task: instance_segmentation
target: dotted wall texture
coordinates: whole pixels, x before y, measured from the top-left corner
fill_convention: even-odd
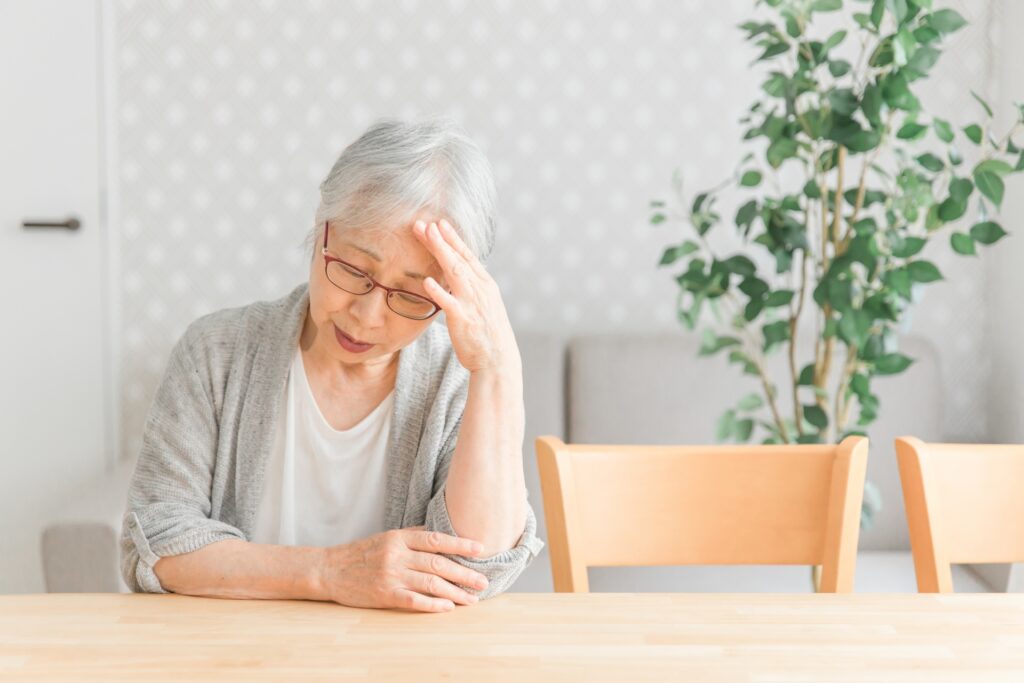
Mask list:
[[[515,328],[563,333],[675,329],[675,285],[668,271],[655,267],[664,246],[681,234],[681,226],[648,224],[648,201],[670,195],[672,173],[679,168],[688,194],[713,185],[732,172],[742,155],[740,117],[764,79],[736,25],[754,16],[754,0],[538,0],[131,2],[114,3],[116,235],[119,286],[122,449],[128,458],[137,453],[146,414],[171,346],[191,320],[213,310],[281,296],[309,276],[300,243],[312,224],[318,185],[341,150],[378,117],[453,113],[484,148],[496,171],[500,208],[498,244],[488,266],[502,288]],[[927,290],[907,326],[938,344],[948,388],[946,399],[950,436],[981,437],[986,433],[985,386],[990,370],[985,359],[984,259],[953,258],[944,238],[933,255],[948,280]],[[994,96],[992,55],[998,4],[959,0],[951,3],[973,23],[954,38],[925,89],[925,106],[958,124],[978,116],[969,88]]]

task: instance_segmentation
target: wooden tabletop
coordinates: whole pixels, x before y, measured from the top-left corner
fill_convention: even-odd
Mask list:
[[[0,596],[0,680],[67,681],[274,680],[485,681],[672,681],[969,681],[1024,681],[1024,595],[988,594],[938,595],[508,594],[443,615],[345,608],[330,603],[220,600],[173,595],[49,594]]]

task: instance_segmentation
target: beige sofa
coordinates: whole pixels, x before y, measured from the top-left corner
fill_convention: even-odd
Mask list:
[[[524,455],[529,493],[543,531],[544,516],[533,446],[534,437],[549,433],[573,442],[638,443],[712,443],[717,416],[756,386],[719,358],[698,358],[699,339],[682,333],[595,335],[563,339],[549,334],[518,333],[525,374],[526,432]],[[914,591],[915,587],[893,445],[894,436],[913,434],[927,440],[949,439],[943,430],[941,374],[934,348],[922,339],[907,338],[901,349],[918,360],[904,375],[877,381],[882,404],[881,417],[872,427],[869,477],[881,490],[885,503],[872,528],[861,535],[857,589],[867,591]],[[126,461],[114,474],[92,483],[69,503],[59,522],[46,529],[41,542],[47,591],[126,591],[117,568],[117,541],[127,485],[133,464]],[[602,568],[590,570],[592,591],[806,591],[811,587],[807,567],[662,567],[658,568]],[[552,586],[546,549],[517,582],[514,591],[550,591]],[[983,580],[977,572],[959,567],[955,577],[958,590],[1004,589],[1007,576],[996,572]],[[785,367],[772,368],[781,377]]]

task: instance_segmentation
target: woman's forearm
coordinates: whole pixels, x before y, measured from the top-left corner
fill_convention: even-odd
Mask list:
[[[324,600],[318,573],[323,561],[324,548],[315,547],[266,545],[231,539],[212,543],[194,552],[161,558],[153,567],[164,589],[176,593],[196,596],[243,599],[291,599]]]
[[[525,527],[527,501],[522,459],[524,415],[521,364],[514,362],[497,369],[473,372],[470,377],[467,399],[455,450],[449,469],[446,486],[446,504],[453,528],[458,535],[478,541],[484,545],[486,555],[492,555],[515,546]]]

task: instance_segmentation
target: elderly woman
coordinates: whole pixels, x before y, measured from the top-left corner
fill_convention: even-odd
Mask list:
[[[498,288],[481,263],[493,245],[495,190],[490,168],[480,149],[448,120],[436,119],[415,123],[379,122],[343,151],[321,186],[321,200],[309,240],[312,254],[308,280],[282,299],[214,312],[193,322],[175,345],[146,422],[143,445],[129,491],[121,543],[123,578],[133,590],[235,598],[326,600],[352,606],[443,611],[503,592],[540,550],[535,518],[527,500],[521,454],[524,427],[521,360]]]

